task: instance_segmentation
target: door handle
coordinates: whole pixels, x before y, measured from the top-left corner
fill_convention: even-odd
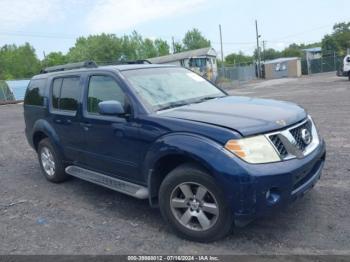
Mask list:
[[[80,124],[86,132],[87,130],[88,132],[89,128],[93,125],[91,123],[87,122],[81,122]]]
[[[60,119],[54,119],[54,122],[58,124],[61,124],[62,122],[62,120]]]

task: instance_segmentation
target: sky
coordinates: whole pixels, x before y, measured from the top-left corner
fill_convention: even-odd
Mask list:
[[[332,27],[336,22],[350,21],[349,2],[345,0],[308,0],[281,1],[272,0],[258,1],[246,0],[242,1],[232,0],[93,0],[0,0],[0,46],[13,43],[18,45],[28,42],[34,47],[39,58],[43,59],[43,54],[55,51],[67,52],[74,45],[76,37],[102,33],[113,33],[119,36],[130,33],[135,30],[142,35],[151,39],[162,38],[170,44],[172,36],[177,41],[181,41],[185,33],[193,28],[198,28],[211,42],[216,51],[220,54],[219,33],[218,25],[221,24],[223,35],[223,50],[225,55],[234,52],[242,51],[246,54],[251,55],[256,47],[255,20],[258,20],[260,39],[266,41],[266,48],[274,48],[280,50],[292,43],[309,43],[320,41],[325,34],[332,32]]]

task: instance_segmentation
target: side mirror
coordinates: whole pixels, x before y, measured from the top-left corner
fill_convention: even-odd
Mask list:
[[[111,101],[105,101],[101,102],[98,104],[99,112],[102,115],[121,115],[125,114],[125,111],[123,107],[119,101],[109,100]]]

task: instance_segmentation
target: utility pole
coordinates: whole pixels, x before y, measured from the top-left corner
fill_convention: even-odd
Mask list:
[[[262,43],[263,43],[263,60],[265,63],[266,58],[265,55],[265,48],[266,42],[264,39]]]
[[[173,54],[177,53],[176,52],[175,47],[175,41],[173,36],[172,35],[172,40]]]
[[[219,24],[220,39],[221,51],[221,59],[222,63],[221,67],[222,69],[222,73],[225,73],[223,72],[224,68],[224,61],[223,48],[222,37],[222,33],[221,24]]]
[[[257,64],[258,70],[257,68],[258,78],[262,77],[261,76],[261,56],[260,52],[259,39],[261,36],[259,35],[258,28],[258,24],[256,19],[255,21],[256,33],[257,49],[257,53],[258,57],[257,60]]]

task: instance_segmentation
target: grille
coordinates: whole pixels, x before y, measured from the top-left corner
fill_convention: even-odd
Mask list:
[[[288,154],[288,153],[284,145],[278,136],[279,135],[271,135],[270,138],[271,142],[272,142],[282,158],[286,157]]]
[[[290,132],[293,136],[296,142],[296,147],[301,150],[304,151],[307,146],[305,143],[302,138],[301,132],[303,129],[307,129],[310,133],[311,134],[312,125],[310,121],[308,121],[303,124],[295,128],[290,130]]]

